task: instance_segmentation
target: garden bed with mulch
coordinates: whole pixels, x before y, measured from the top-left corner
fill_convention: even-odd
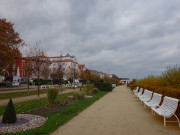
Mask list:
[[[33,110],[29,111],[30,112],[25,112],[25,114],[31,114],[45,116],[46,115],[62,109],[64,108],[69,104],[74,102],[76,100],[70,99],[66,100],[65,100],[57,102],[54,104],[50,106],[51,105],[47,105],[43,107]]]
[[[48,105],[45,106],[34,110],[28,111],[30,112],[26,112],[23,114],[17,114],[17,122],[12,124],[3,124],[2,121],[2,115],[0,118],[0,133],[8,133],[14,132],[25,131],[33,128],[38,127],[45,123],[47,119],[41,116],[44,116],[67,107],[67,105],[74,102],[76,100],[70,99],[67,100],[64,100],[57,102],[54,104],[50,106]]]

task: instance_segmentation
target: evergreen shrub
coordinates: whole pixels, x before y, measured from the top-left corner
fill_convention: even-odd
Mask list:
[[[4,115],[3,116],[3,120],[2,118],[3,123],[15,123],[16,121],[16,114],[15,109],[13,104],[12,99],[10,99],[6,108]]]

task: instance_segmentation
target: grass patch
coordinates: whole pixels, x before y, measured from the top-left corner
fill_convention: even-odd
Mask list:
[[[37,109],[48,104],[47,98],[42,98],[38,100],[36,100],[28,101],[14,104],[15,109],[17,114],[20,113],[22,113]],[[68,95],[69,96],[73,94],[73,92],[71,93],[64,94],[62,95],[58,95],[56,99],[56,101],[58,101],[68,99]],[[3,114],[5,110],[6,106],[2,106],[1,108],[0,106],[0,116],[3,115]]]
[[[38,94],[38,90],[33,90],[35,91],[31,91],[30,90],[29,95],[27,91],[23,92],[19,92],[9,93],[4,93],[0,94],[0,100],[3,99],[9,99],[10,97],[13,98],[21,97],[33,95],[37,95]],[[47,90],[43,89],[45,90],[40,90],[40,94],[48,93],[47,92]]]
[[[27,90],[27,88],[21,88],[17,87],[19,88],[3,88],[5,89],[1,88],[0,91],[9,91],[22,90]],[[31,89],[35,89],[33,88],[28,88]]]
[[[97,100],[101,98],[103,96],[109,92],[102,91],[97,94],[95,94],[94,93],[93,98],[88,98],[80,100],[77,101],[71,104],[70,104],[65,108],[56,112],[46,115],[45,117],[49,118],[48,119],[46,123],[40,127],[23,132],[14,133],[12,134],[21,135],[45,135],[50,133],[57,129],[57,128],[65,123],[73,117],[77,115],[80,112],[92,104]]]

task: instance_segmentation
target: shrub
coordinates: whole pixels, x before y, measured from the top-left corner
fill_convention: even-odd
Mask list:
[[[83,93],[85,92],[75,92],[73,96],[74,101],[75,100],[78,100],[83,99],[85,94]]]
[[[116,82],[109,82],[107,83],[116,84],[117,87],[118,85],[120,84]]]
[[[54,104],[57,96],[58,96],[59,90],[57,89],[48,89],[47,93],[48,103],[50,105]]]
[[[162,73],[162,78],[165,84],[174,88],[180,88],[180,67],[179,69],[176,65],[174,68],[169,67],[166,71]]]
[[[94,88],[94,84],[87,84],[84,86],[84,90],[88,90],[89,91]]]
[[[110,83],[96,82],[94,84],[95,87],[102,91],[112,91],[112,84]]]
[[[51,81],[47,81],[47,85],[52,85],[53,83]]]
[[[10,99],[6,108],[5,112],[3,116],[3,121],[2,119],[3,123],[15,123],[16,121],[16,114],[12,100],[13,99]]]
[[[39,79],[39,85],[50,84],[52,84],[52,81],[50,80]],[[38,79],[34,79],[33,82],[36,84],[34,85],[38,85]]]
[[[90,95],[93,88],[94,88],[94,84],[87,84],[83,87],[85,94]]]
[[[99,90],[98,88],[92,88],[94,89],[90,90],[90,94],[96,94],[100,91]]]

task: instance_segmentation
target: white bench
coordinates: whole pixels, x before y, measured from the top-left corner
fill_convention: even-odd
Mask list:
[[[112,84],[112,87],[116,87],[116,84]]]
[[[151,107],[153,113],[154,111],[155,113],[154,112],[154,116],[156,112],[157,113],[159,115],[164,117],[164,127],[166,127],[166,122],[175,122],[173,121],[166,121],[166,118],[169,118],[173,116],[173,114],[176,118],[178,123],[179,128],[180,126],[180,122],[178,118],[175,114],[176,110],[177,110],[178,106],[179,99],[177,99],[165,96],[163,100],[163,102],[160,107],[156,109],[155,107]]]
[[[48,85],[49,88],[54,88],[54,86],[52,85]]]
[[[71,87],[71,85],[70,84],[66,84],[66,87]]]
[[[137,86],[136,89],[133,90],[133,92],[134,94],[138,92],[139,88],[139,86]]]
[[[146,95],[147,89],[145,89],[143,93],[142,91],[142,94],[139,94],[138,97],[139,99],[145,97]]]
[[[153,92],[153,96],[151,100],[150,101],[146,101],[145,100],[144,105],[150,107],[155,107],[159,106],[159,105],[161,101],[162,94],[154,93]]]
[[[143,96],[142,95],[139,99],[143,102],[151,101],[150,100],[152,97],[152,93],[154,92],[147,90],[145,90]]]
[[[48,87],[45,85],[41,85],[41,89],[46,89]]]
[[[143,88],[140,88],[139,92],[135,93],[135,94],[137,97],[141,95],[143,91]]]
[[[143,88],[140,88],[139,92],[136,94],[137,98],[138,98],[143,95]]]

